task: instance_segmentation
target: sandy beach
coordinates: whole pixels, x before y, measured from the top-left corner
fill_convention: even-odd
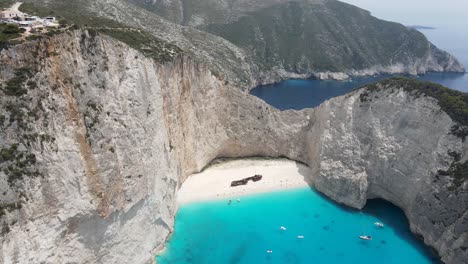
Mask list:
[[[245,195],[269,192],[280,190],[300,188],[309,186],[307,182],[311,174],[310,169],[305,165],[286,159],[243,159],[227,161],[210,166],[200,173],[191,175],[183,184],[177,195],[177,200],[179,204],[218,199],[236,199]],[[240,180],[247,177],[253,176],[258,173],[263,176],[262,180],[257,182],[249,181],[248,185],[234,187],[230,187],[231,182],[235,180]]]

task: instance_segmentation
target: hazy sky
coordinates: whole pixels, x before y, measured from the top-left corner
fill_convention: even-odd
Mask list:
[[[340,0],[349,3],[371,11],[373,15],[379,18],[399,22],[408,25],[414,25],[414,24],[430,26],[462,26],[468,30],[468,0]]]

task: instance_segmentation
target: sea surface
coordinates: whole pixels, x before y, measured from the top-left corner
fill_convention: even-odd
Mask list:
[[[251,94],[260,98],[269,104],[281,110],[286,110],[291,109],[300,110],[306,108],[316,107],[328,99],[346,94],[354,89],[370,83],[394,76],[403,76],[401,75],[379,75],[375,76],[360,77],[345,81],[323,80],[305,79],[307,80],[288,80],[275,84],[260,86],[251,90]],[[434,29],[421,30],[431,42],[440,48],[449,52],[455,56],[468,70],[468,32],[455,28],[446,28],[442,26]],[[468,92],[468,74],[458,73],[435,73],[431,72],[420,76],[404,76],[437,83],[441,84],[449,88],[464,92]]]
[[[328,99],[346,94],[354,89],[365,85],[371,83],[394,76],[404,76],[438,83],[450,88],[466,92],[468,92],[468,74],[458,73],[430,73],[420,76],[394,75],[382,75],[362,77],[357,77],[350,80],[343,81],[327,80],[303,79],[294,79],[288,80],[275,84],[260,86],[252,89],[250,93],[260,98],[269,104],[281,110],[293,109],[298,110],[316,107]]]
[[[440,263],[438,259],[417,239],[410,232],[407,221],[402,211],[389,203],[379,200],[370,200],[363,211],[348,209],[331,201],[309,188],[242,197],[240,202],[233,201],[231,205],[225,200],[189,204],[181,207],[176,216],[175,232],[168,244],[165,253],[157,258],[158,263],[163,264],[279,264],[297,264],[301,263],[328,264],[354,263],[411,264]],[[371,241],[364,241],[357,237],[361,235],[373,236]],[[378,221],[384,223],[385,227],[381,229],[373,224]],[[287,230],[280,230],[283,225]],[[303,240],[297,237],[304,236]],[[272,253],[266,252],[272,249]]]

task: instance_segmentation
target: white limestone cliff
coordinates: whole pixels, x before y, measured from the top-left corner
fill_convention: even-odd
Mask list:
[[[144,263],[151,260],[173,230],[176,192],[187,176],[200,170],[216,157],[283,156],[308,164],[315,173],[313,181],[317,189],[337,201],[360,209],[369,198],[384,198],[401,207],[409,218],[412,230],[438,251],[446,263],[463,263],[467,254],[466,203],[456,207],[462,213],[440,221],[436,218],[453,199],[466,200],[466,182],[458,193],[447,193],[445,179],[433,184],[436,170],[448,168],[451,158],[446,151],[458,151],[466,158],[468,147],[461,139],[448,133],[453,122],[431,98],[416,97],[402,90],[376,92],[370,101],[361,101],[362,90],[326,102],[318,108],[299,111],[278,111],[213,75],[208,67],[182,55],[170,62],[158,63],[110,37],[76,31],[1,51],[0,82],[5,84],[15,76],[15,68],[34,67],[32,76],[24,84],[29,93],[18,97],[1,95],[0,104],[4,118],[1,128],[0,148],[7,149],[17,142],[19,151],[35,155],[36,164],[30,166],[41,174],[36,177],[25,176],[8,184],[6,170],[0,172],[1,203],[22,204],[21,208],[10,210],[0,217],[2,226],[8,226],[1,236],[0,263]],[[438,200],[437,213],[433,208],[433,197],[439,191],[449,198]],[[16,105],[24,114],[23,122],[11,117],[17,114],[10,105]],[[12,161],[5,161],[0,166],[11,165]]]

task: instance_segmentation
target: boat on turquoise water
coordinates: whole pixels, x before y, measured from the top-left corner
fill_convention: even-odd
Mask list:
[[[304,236],[302,235],[298,235],[297,238],[300,239],[304,239]]]
[[[282,226],[279,228],[284,231],[287,230],[286,227]]]
[[[372,240],[372,237],[370,236],[364,235],[362,235],[358,237],[362,240],[368,240],[368,241]]]
[[[404,263],[433,264],[441,262],[433,262],[431,252],[423,243],[411,234],[407,220],[401,210],[386,202],[370,200],[362,212],[347,209],[331,202],[307,186],[300,189],[223,199],[182,205],[177,214],[175,231],[167,245],[167,250],[156,259],[159,264],[231,263],[234,257],[238,263],[249,264],[278,264],[298,262],[303,263],[324,263],[328,264],[357,263],[373,263],[397,264]],[[360,240],[360,235],[372,236],[372,241]],[[386,226],[381,229],[375,226],[374,222],[382,222]],[[294,255],[293,259],[284,260],[285,255]],[[241,204],[235,201],[241,197]],[[226,205],[231,198],[232,205]],[[284,232],[281,226],[288,228]],[[303,240],[297,236],[304,236]],[[217,227],[215,233],[213,227]],[[385,255],[385,261],[381,260]]]
[[[384,226],[384,224],[380,222],[375,222],[374,225],[378,227],[383,228]]]

